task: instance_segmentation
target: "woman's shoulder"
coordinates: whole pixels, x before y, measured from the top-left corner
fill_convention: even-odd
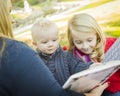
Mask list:
[[[4,51],[3,58],[6,57],[4,58],[9,58],[10,62],[11,60],[10,59],[14,60],[13,59],[13,58],[16,59],[25,57],[26,59],[30,56],[35,55],[35,53],[37,52],[33,51],[33,49],[28,46],[28,45],[23,42],[18,41],[13,39],[7,39],[9,38],[5,39],[5,43],[6,43]]]
[[[21,41],[16,40],[9,38],[7,38],[5,39],[6,47],[6,48],[10,47],[8,48],[13,47],[18,47],[19,48],[24,47],[28,47],[28,45]]]
[[[15,51],[13,52],[19,51],[30,50],[34,50],[28,46],[28,45],[23,42],[16,40],[8,38],[4,40],[6,41],[5,44],[6,42],[6,47],[5,51]]]

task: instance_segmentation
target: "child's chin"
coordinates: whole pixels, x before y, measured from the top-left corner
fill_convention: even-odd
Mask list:
[[[83,52],[86,54],[91,54],[93,52]]]
[[[54,53],[55,51],[51,52],[46,53],[49,55],[50,55]]]

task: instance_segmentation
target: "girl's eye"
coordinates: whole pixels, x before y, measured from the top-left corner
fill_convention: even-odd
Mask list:
[[[89,42],[90,42],[93,40],[91,39],[86,40]]]
[[[80,44],[82,43],[82,41],[78,41],[75,43]]]

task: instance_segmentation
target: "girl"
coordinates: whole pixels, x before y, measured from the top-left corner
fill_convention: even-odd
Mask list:
[[[73,16],[70,20],[68,24],[68,35],[69,47],[69,51],[73,51],[73,54],[77,57],[82,61],[86,63],[91,61],[96,62],[100,62],[102,61],[104,56],[105,42],[106,42],[104,33],[103,32],[96,21],[93,17],[87,14],[83,13],[79,14],[77,14]],[[118,93],[115,93],[120,90],[120,88],[118,87],[113,87],[117,85],[113,84],[112,83],[112,82],[114,83],[115,82],[111,80],[113,79],[110,79],[111,84],[113,85],[111,86],[109,86],[108,90],[106,95],[104,94],[106,96],[118,96]],[[116,88],[115,90],[117,91],[111,90],[112,87]],[[117,75],[117,79],[118,77],[120,81],[120,77]],[[119,84],[120,85],[119,81],[117,84]],[[119,73],[114,73],[116,74],[118,74]],[[113,92],[114,94],[114,95],[112,94]],[[120,96],[120,92],[119,95]],[[115,77],[116,79],[116,76]],[[118,79],[117,80],[118,82]]]
[[[73,50],[75,55],[79,57],[83,62],[88,62],[92,60],[99,62],[101,62],[103,58],[104,54],[105,41],[105,37],[102,31],[94,18],[87,14],[83,14],[85,13],[81,14],[77,14],[73,16],[73,18],[69,21],[68,28],[68,35],[69,45],[69,49],[70,51]]]

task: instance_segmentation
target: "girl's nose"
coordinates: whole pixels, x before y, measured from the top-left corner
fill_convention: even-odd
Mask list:
[[[86,49],[90,47],[89,46],[87,43],[83,43],[83,46],[82,47]]]

